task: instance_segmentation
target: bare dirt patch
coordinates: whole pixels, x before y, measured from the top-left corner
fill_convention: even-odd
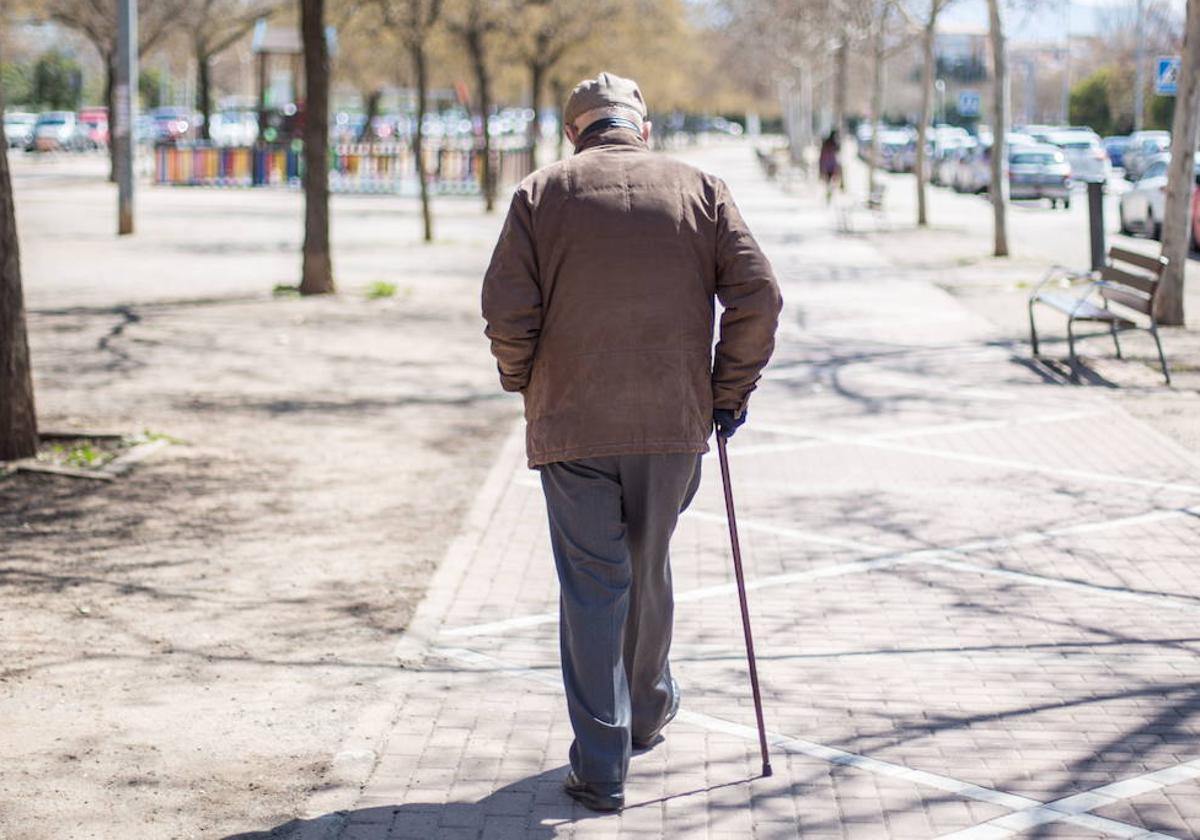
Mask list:
[[[301,805],[363,704],[377,697],[373,682],[397,667],[392,650],[490,460],[489,453],[511,427],[518,407],[499,393],[473,308],[473,278],[466,275],[440,305],[432,300],[370,301],[356,294],[325,300],[245,299],[32,311],[30,320],[42,421],[51,427],[153,429],[180,440],[116,483],[19,473],[0,482],[0,732],[0,836],[24,838],[195,838],[284,821]]]

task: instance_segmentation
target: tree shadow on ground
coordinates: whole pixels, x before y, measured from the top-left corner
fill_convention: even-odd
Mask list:
[[[616,815],[593,812],[572,801],[561,789],[568,769],[565,765],[520,780],[500,788],[474,802],[461,801],[441,803],[414,802],[341,811],[309,819],[293,819],[264,831],[251,831],[228,835],[220,840],[335,840],[352,828],[355,840],[383,840],[412,837],[432,838],[451,834],[455,836],[484,835],[489,836],[520,837],[526,840],[549,840],[571,832],[570,825],[597,819],[616,820]],[[752,779],[747,778],[628,803],[624,812],[659,806],[666,802],[721,789],[749,784]]]

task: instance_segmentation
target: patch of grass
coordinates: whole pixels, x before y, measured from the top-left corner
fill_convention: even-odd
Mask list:
[[[299,288],[297,285],[283,284],[277,284],[273,287],[272,294],[277,297],[299,297]]]
[[[89,443],[71,444],[72,445],[58,444],[53,445],[46,454],[47,460],[78,469],[88,469],[98,467],[109,461],[114,457],[113,453],[101,450]]]
[[[145,429],[142,433],[125,437],[122,441],[123,444],[130,447],[152,442],[162,440],[173,445],[186,445],[186,441],[174,437],[166,434]]]
[[[378,280],[371,283],[368,287],[366,293],[366,297],[370,300],[392,298],[396,293],[398,288],[396,284],[386,281]]]

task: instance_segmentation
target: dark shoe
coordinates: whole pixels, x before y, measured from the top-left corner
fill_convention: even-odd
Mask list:
[[[625,799],[622,783],[590,783],[579,780],[571,770],[564,783],[564,789],[567,794],[586,807],[594,811],[607,812],[619,811],[624,807]]]
[[[649,749],[657,742],[662,731],[676,716],[680,707],[681,693],[677,682],[671,678],[672,696],[671,704],[663,721],[654,731],[644,738],[632,737],[632,747],[637,750]]]

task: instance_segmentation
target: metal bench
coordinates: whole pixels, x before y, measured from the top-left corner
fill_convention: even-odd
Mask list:
[[[854,233],[856,229],[854,222],[854,215],[860,211],[866,211],[871,214],[876,230],[888,230],[888,221],[884,206],[884,202],[886,191],[885,185],[880,184],[861,202],[835,198],[837,204],[838,232],[843,233]]]
[[[1074,325],[1078,322],[1106,323],[1115,345],[1117,359],[1122,358],[1118,334],[1121,330],[1146,329],[1154,338],[1166,383],[1170,385],[1170,376],[1153,311],[1153,299],[1164,270],[1168,264],[1168,258],[1150,256],[1112,246],[1109,250],[1105,266],[1096,271],[1078,272],[1058,266],[1052,267],[1031,294],[1028,303],[1032,350],[1035,358],[1039,355],[1034,310],[1036,304],[1047,305],[1068,315],[1067,332],[1072,378],[1076,377],[1078,364],[1075,348]],[[1067,279],[1073,284],[1087,284],[1081,295],[1076,291],[1045,289],[1050,282]],[[1133,319],[1140,315],[1149,319],[1149,326],[1143,326]]]

